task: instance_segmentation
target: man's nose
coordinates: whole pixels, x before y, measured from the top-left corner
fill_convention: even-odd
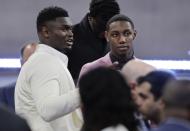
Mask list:
[[[122,44],[124,44],[126,41],[126,37],[122,35],[121,35],[119,39],[119,43]]]
[[[73,34],[72,30],[68,30],[68,34],[69,36],[73,36]]]
[[[135,102],[138,108],[141,107],[142,103],[141,99],[137,96],[136,97]]]

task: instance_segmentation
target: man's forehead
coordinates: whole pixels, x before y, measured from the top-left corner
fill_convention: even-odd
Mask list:
[[[55,21],[60,22],[66,25],[72,25],[72,21],[71,21],[70,17],[59,17],[55,19],[57,20]]]
[[[124,26],[122,25],[126,26],[130,26],[131,27],[132,26],[130,22],[129,21],[121,20],[115,20],[117,21],[112,21],[114,22],[110,23],[110,26],[117,26],[115,25],[119,26],[117,25],[121,26],[120,25]]]
[[[47,23],[46,21],[47,26],[51,27],[54,26],[52,27],[57,26],[59,27],[60,26],[66,26],[64,25],[68,26],[72,26],[72,23],[70,18],[68,17],[57,17],[56,19],[48,21]]]
[[[144,82],[139,85],[138,84],[138,88],[139,90],[150,91],[151,87],[151,84],[150,83],[145,81],[146,82]]]
[[[126,21],[115,21],[111,23],[110,22],[109,29],[109,30],[118,29],[120,27],[122,27],[123,30],[133,30],[133,28],[130,22]]]

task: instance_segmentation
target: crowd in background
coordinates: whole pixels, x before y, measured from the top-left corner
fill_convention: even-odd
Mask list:
[[[179,131],[190,131],[190,79],[179,79],[173,71],[169,70],[160,70],[150,65],[145,63],[140,59],[135,57],[135,52],[133,48],[133,42],[137,36],[137,31],[133,22],[126,14],[120,14],[120,8],[117,0],[91,0],[88,13],[85,16],[78,24],[72,25],[68,12],[61,7],[55,6],[50,6],[43,9],[38,13],[36,23],[37,33],[39,40],[33,43],[24,44],[21,50],[21,62],[22,66],[17,81],[8,87],[0,88],[0,98],[1,102],[0,113],[0,130],[5,131],[103,131]]]

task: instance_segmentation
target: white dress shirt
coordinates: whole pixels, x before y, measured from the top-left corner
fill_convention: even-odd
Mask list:
[[[76,131],[80,130],[82,123],[82,119],[80,109],[76,109],[80,106],[80,101],[78,89],[76,89],[72,78],[67,68],[67,64],[68,60],[67,56],[63,54],[51,47],[44,44],[39,44],[35,52],[28,60],[23,66],[20,72],[17,82],[15,92],[15,109],[16,113],[27,120],[33,131]]]
[[[110,126],[103,129],[100,131],[129,131],[124,125],[120,124],[115,126]]]

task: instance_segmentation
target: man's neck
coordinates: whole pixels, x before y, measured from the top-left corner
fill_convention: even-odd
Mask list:
[[[118,68],[121,69],[124,65],[125,64],[132,59],[134,59],[133,51],[133,49],[130,53],[121,55],[117,55],[112,52],[110,52],[110,58],[112,62],[112,63],[117,62],[119,63]]]
[[[113,59],[113,61],[127,61],[134,58],[134,52],[132,48],[129,50],[130,51],[125,54],[118,55],[115,53],[111,51],[110,54],[111,59]]]

